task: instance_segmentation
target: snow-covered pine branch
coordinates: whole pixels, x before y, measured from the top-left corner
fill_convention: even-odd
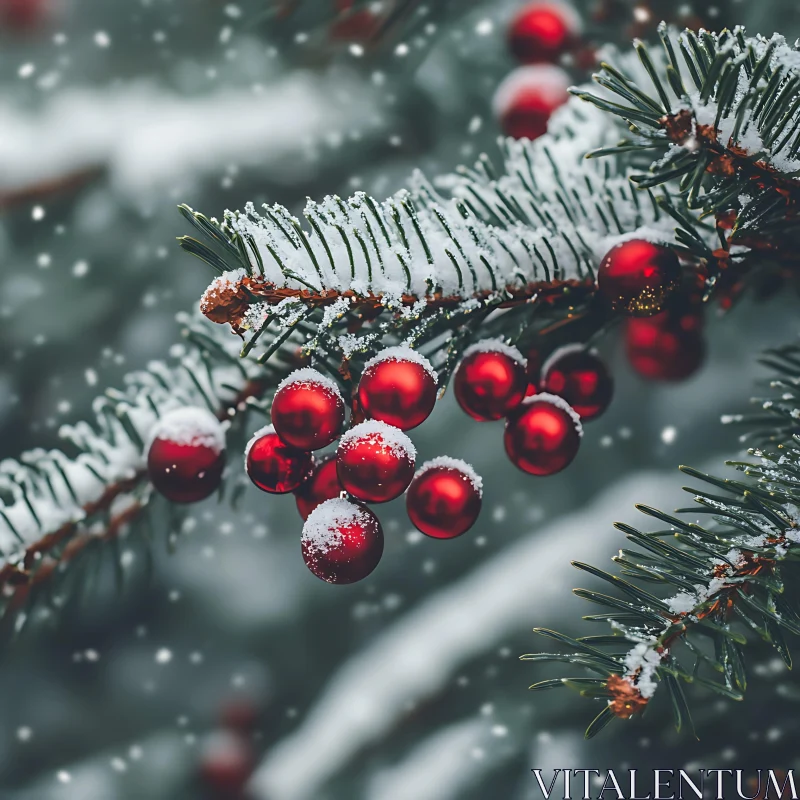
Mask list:
[[[430,182],[416,174],[410,187],[381,202],[361,193],[347,200],[331,196],[319,203],[308,201],[302,222],[280,205],[227,213],[221,222],[181,208],[199,236],[182,238],[182,247],[210,264],[219,274],[202,298],[201,309],[216,322],[228,322],[252,344],[270,324],[288,330],[302,318],[315,330],[308,351],[319,345],[346,358],[353,352],[378,350],[383,336],[423,347],[446,327],[452,329],[474,314],[486,314],[501,306],[537,303],[544,308],[564,301],[574,306],[594,292],[596,268],[611,246],[636,237],[671,244],[675,222],[652,194],[631,188],[627,166],[584,160],[586,151],[616,142],[621,131],[607,125],[607,116],[573,99],[552,118],[550,132],[534,142],[503,142],[504,165],[497,171],[485,157],[474,168]],[[372,326],[361,340],[346,328],[356,319],[360,326],[379,317],[381,326]],[[325,312],[309,318],[320,307]]]
[[[705,31],[676,33],[662,25],[659,31],[664,53],[654,52],[640,41],[636,46],[642,64],[636,69],[611,57],[594,78],[603,90],[575,90],[576,94],[628,123],[632,131],[617,148],[601,148],[597,153],[647,153],[653,166],[634,179],[642,188],[678,181],[689,210],[716,216],[724,248],[715,255],[724,270],[727,260],[760,260],[795,263],[800,231],[797,221],[800,202],[800,105],[796,100],[800,77],[800,51],[779,35],[747,37],[741,28],[716,34]],[[704,256],[710,253],[693,233],[692,221],[683,221],[682,243]]]
[[[681,684],[695,684],[732,699],[743,699],[746,683],[744,647],[749,641],[734,622],[771,644],[790,668],[793,660],[784,633],[800,634],[800,614],[784,591],[800,558],[800,494],[797,477],[800,472],[800,438],[793,431],[772,450],[750,449],[754,461],[727,462],[746,474],[750,480],[721,479],[684,466],[681,470],[707,487],[689,490],[698,505],[669,514],[641,504],[637,509],[667,526],[647,534],[628,524],[616,523],[636,549],[622,549],[613,560],[620,567],[618,576],[582,562],[574,562],[574,566],[608,583],[617,595],[577,588],[574,594],[604,608],[604,613],[588,616],[587,620],[609,622],[612,635],[574,638],[544,628],[536,631],[572,652],[535,653],[521,658],[536,662],[561,662],[586,669],[593,677],[545,679],[531,689],[572,688],[602,704],[602,709],[586,730],[587,739],[597,734],[615,718],[628,719],[643,711],[662,684],[670,694],[676,727],[691,726],[691,710]],[[755,430],[766,431],[783,430],[788,404],[797,399],[800,370],[797,345],[772,352],[770,360],[782,377],[772,385],[780,400],[759,400],[764,415],[746,417]],[[699,636],[714,642],[713,657],[695,642]],[[686,520],[686,515],[706,514],[711,520],[704,525]],[[765,416],[775,418],[774,426],[765,425]],[[650,589],[660,586],[658,595]]]
[[[155,424],[168,412],[180,408],[201,408],[215,414],[224,428],[236,421],[248,407],[268,408],[268,399],[259,400],[266,387],[276,385],[296,364],[294,357],[297,341],[287,341],[277,359],[269,366],[260,365],[253,359],[241,359],[234,339],[199,316],[182,315],[186,345],[178,345],[173,360],[152,362],[146,370],[130,373],[122,390],[109,390],[94,401],[94,423],[84,422],[62,428],[61,434],[73,456],[58,450],[30,450],[18,458],[0,461],[0,586],[26,588],[42,568],[49,574],[59,559],[68,560],[88,542],[117,535],[149,504],[152,493],[146,470],[147,450]]]

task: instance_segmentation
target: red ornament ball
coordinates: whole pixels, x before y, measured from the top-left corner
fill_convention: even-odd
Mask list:
[[[244,736],[235,732],[221,730],[208,735],[202,743],[199,768],[201,779],[215,797],[231,800],[243,796],[245,786],[253,771],[255,764],[255,756],[251,746]]]
[[[523,400],[528,383],[525,367],[525,360],[517,349],[497,340],[487,340],[468,347],[454,377],[454,391],[456,399],[463,410],[477,421],[491,421],[503,418]]]
[[[18,31],[30,31],[40,26],[48,14],[49,0],[0,0],[0,25]]]
[[[495,114],[505,135],[517,139],[525,138],[534,140],[546,133],[551,115],[569,99],[568,89],[571,84],[568,74],[559,67],[545,65],[520,67],[510,73],[497,89],[493,103]]]
[[[424,356],[408,347],[389,347],[367,363],[358,387],[358,401],[365,414],[370,418],[380,420],[402,430],[409,430],[418,426],[429,416],[434,407],[436,400],[438,378],[430,363]]]
[[[581,418],[584,422],[597,418],[607,409],[613,396],[613,379],[606,366],[595,351],[587,350],[579,345],[565,347],[555,352],[544,366],[541,381],[542,391],[562,397]]]
[[[289,446],[279,437],[271,425],[257,432],[248,444],[245,453],[247,475],[255,485],[263,491],[274,494],[282,494],[294,492],[309,475],[312,465],[312,457],[310,453]]]
[[[644,378],[657,381],[680,381],[688,378],[700,368],[705,360],[706,350],[705,338],[702,332],[702,317],[696,313],[677,314],[668,311],[648,318],[634,318],[627,320],[625,332],[626,349],[629,361],[634,370]]]
[[[679,288],[681,279],[681,267],[675,252],[670,248],[640,239],[632,239],[618,244],[607,253],[600,265],[597,277],[598,291],[610,304],[613,310],[632,316],[650,316],[664,310],[668,299]]]
[[[343,489],[338,477],[335,453],[327,456],[313,466],[311,474],[295,491],[296,504],[301,517],[305,520],[315,508],[324,501],[338,497]]]
[[[157,422],[151,433],[152,438],[147,461],[149,479],[158,492],[174,503],[194,503],[207,498],[220,487],[225,459],[225,438],[223,429],[218,419],[206,409],[195,407],[185,407],[168,412]]]
[[[552,475],[562,470],[570,464],[577,454],[582,433],[579,417],[563,399],[543,392],[525,400],[518,410],[507,420],[504,438],[505,449],[511,461],[520,469],[529,474],[540,476]]]
[[[335,498],[326,501],[317,507],[309,516],[304,525],[301,543],[303,559],[311,572],[319,578],[332,584],[347,584],[357,582],[368,576],[378,564],[382,556],[384,545],[383,531],[377,516],[365,506],[345,499]]]
[[[460,460],[447,457],[440,457],[425,463],[415,475],[407,491],[406,500],[408,516],[416,528],[426,535],[438,539],[450,539],[460,536],[472,527],[479,515],[482,503],[482,481],[469,465]]]
[[[279,386],[274,397],[271,410],[272,423],[278,436],[287,444],[299,450],[313,451],[325,447],[340,436],[345,420],[345,404],[337,386],[333,381],[312,368],[304,368],[293,371]]]
[[[542,356],[538,349],[534,348],[528,351],[526,359],[526,373],[528,382],[525,397],[529,397],[535,395],[541,388],[541,375],[543,363]]]
[[[372,503],[387,502],[401,495],[409,485],[414,473],[416,451],[409,437],[400,430],[378,420],[370,420],[355,426],[342,437],[336,455],[338,477],[345,490],[359,500]]]
[[[525,6],[514,18],[509,29],[509,45],[513,54],[521,63],[528,64],[547,62],[555,62],[565,53],[573,47],[579,36],[581,27],[580,18],[573,8],[561,2],[534,2]]]

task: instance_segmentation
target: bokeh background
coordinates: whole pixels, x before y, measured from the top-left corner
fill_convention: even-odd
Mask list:
[[[0,655],[0,797],[4,800],[178,800],[216,796],[208,773],[261,766],[248,795],[256,800],[432,800],[537,797],[531,767],[796,767],[800,686],[771,654],[753,647],[747,700],[737,705],[691,690],[699,739],[672,731],[668,705],[661,697],[641,720],[615,725],[591,743],[582,740],[593,706],[566,692],[528,694],[527,686],[548,673],[516,658],[546,645],[529,631],[534,625],[589,632],[570,588],[590,581],[570,567],[571,558],[602,564],[623,544],[613,520],[635,521],[634,501],[670,508],[683,503],[678,463],[713,468],[737,451],[735,432],[718,424],[721,413],[744,409],[759,376],[758,352],[797,336],[796,296],[778,296],[762,302],[747,299],[726,316],[708,315],[708,363],[692,380],[672,386],[647,383],[632,372],[614,335],[600,343],[617,381],[614,405],[588,429],[577,462],[559,476],[537,481],[513,469],[502,451],[502,423],[471,424],[448,395],[414,437],[422,459],[445,453],[470,461],[485,480],[484,513],[475,528],[457,541],[431,541],[412,531],[400,500],[380,509],[388,541],[381,566],[369,579],[350,587],[327,586],[308,573],[299,554],[300,522],[291,497],[268,497],[251,488],[236,511],[212,501],[191,510],[172,554],[155,546],[150,579],[135,569],[120,591],[104,573],[80,596],[58,598],[65,609],[56,620],[36,619]],[[332,27],[335,0],[308,0],[276,16],[267,0],[0,0],[0,457],[16,457],[27,448],[57,446],[59,425],[88,417],[93,396],[181,344],[175,314],[193,307],[212,275],[179,249],[174,238],[186,232],[175,206],[181,201],[212,215],[253,202],[281,202],[298,213],[307,197],[361,190],[383,197],[401,188],[415,168],[435,177],[495,149],[499,128],[491,109],[495,88],[514,66],[504,35],[522,0],[431,0],[384,38],[364,46]],[[679,10],[717,26],[744,23],[752,31],[800,36],[800,12],[793,1],[698,3]],[[575,2],[591,36],[619,43],[652,25],[659,5],[610,2],[628,23],[602,26],[596,3]],[[567,63],[577,83],[589,75],[582,64]],[[141,550],[125,540],[120,547],[135,560]]]

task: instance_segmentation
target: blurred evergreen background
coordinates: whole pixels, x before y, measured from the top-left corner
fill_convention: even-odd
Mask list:
[[[739,705],[696,695],[698,738],[673,733],[667,702],[657,701],[643,720],[615,725],[589,744],[581,738],[592,707],[568,693],[528,694],[525,687],[547,674],[516,657],[544,645],[529,631],[534,625],[588,632],[570,588],[589,579],[569,568],[571,558],[603,564],[624,541],[610,523],[635,520],[634,502],[671,507],[682,504],[679,462],[707,468],[736,453],[735,432],[718,424],[720,414],[743,409],[759,376],[758,352],[796,337],[796,297],[782,296],[761,302],[749,298],[725,317],[708,316],[708,363],[692,380],[674,386],[647,383],[632,372],[615,335],[600,344],[616,379],[616,398],[608,414],[588,427],[578,460],[563,474],[538,481],[515,470],[502,451],[502,423],[470,424],[449,395],[414,436],[422,460],[443,453],[469,460],[485,480],[484,510],[477,527],[456,541],[433,541],[412,531],[401,500],[381,508],[387,548],[378,571],[358,585],[333,587],[314,579],[299,557],[300,522],[292,497],[270,497],[250,488],[237,512],[211,501],[191,511],[173,554],[157,546],[150,581],[135,576],[119,592],[110,573],[78,597],[58,598],[68,608],[57,620],[33,619],[0,660],[0,799],[173,800],[215,796],[209,772],[264,759],[254,800],[432,800],[537,797],[530,767],[795,767],[800,687],[771,656],[753,648],[754,673],[747,699]],[[286,17],[268,13],[268,0],[28,0],[26,20],[9,14],[11,0],[0,2],[0,457],[17,457],[25,448],[57,446],[59,425],[88,417],[93,396],[181,344],[175,313],[193,308],[212,275],[174,244],[185,228],[175,208],[180,201],[214,216],[248,202],[281,202],[298,213],[307,197],[364,190],[381,197],[398,190],[417,167],[432,177],[495,150],[499,127],[490,110],[495,87],[514,67],[504,34],[522,0],[431,1],[377,44],[363,48],[332,29],[335,0],[308,0]],[[751,33],[800,35],[800,12],[793,1],[698,3],[677,9],[719,27],[745,23]],[[604,26],[596,21],[597,3],[575,2],[590,35],[622,44],[642,20],[674,6],[610,2],[631,24]],[[589,76],[580,64],[566,64],[577,83]],[[123,540],[121,549],[139,559],[140,548]]]

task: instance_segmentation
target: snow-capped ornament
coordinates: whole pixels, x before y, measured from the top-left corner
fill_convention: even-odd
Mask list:
[[[279,385],[274,397],[271,409],[272,423],[278,436],[287,444],[300,450],[311,451],[321,449],[337,439],[340,435],[345,421],[345,404],[339,389],[332,380],[312,368],[303,368],[294,371]]]
[[[555,352],[547,361],[543,367],[540,386],[542,391],[563,397],[584,422],[597,418],[609,407],[613,396],[613,379],[607,367],[596,352],[579,345],[565,347]]]
[[[671,295],[679,288],[681,277],[681,266],[673,249],[642,239],[631,239],[618,244],[607,253],[600,265],[597,277],[598,291],[610,304],[613,310],[632,316],[650,316],[663,311]]]
[[[505,135],[517,139],[525,138],[534,140],[546,133],[551,115],[570,98],[568,90],[571,84],[568,74],[561,68],[551,65],[521,66],[509,74],[497,89],[493,101],[494,112]]]
[[[642,377],[657,381],[679,381],[690,377],[703,365],[706,353],[705,337],[702,332],[702,316],[695,312],[676,313],[669,310],[648,318],[634,318],[627,320],[625,331],[626,352],[632,368]]]
[[[454,394],[461,408],[474,419],[481,421],[499,420],[504,417],[522,401],[528,384],[525,360],[517,349],[505,344],[500,340],[485,340],[467,348],[455,374],[454,383]]]
[[[233,798],[243,797],[244,788],[255,767],[255,754],[249,740],[241,733],[225,730],[221,730],[210,733],[202,742],[199,765],[200,776],[203,783],[216,797]]]
[[[295,491],[309,475],[313,464],[311,453],[288,446],[276,433],[273,426],[268,426],[257,432],[249,442],[245,451],[246,471],[252,482],[263,491],[274,494],[283,494]]]
[[[386,349],[367,362],[358,386],[358,400],[361,408],[369,418],[379,420],[405,431],[417,427],[429,416],[435,405],[438,379],[429,361],[423,356],[410,348],[401,346]]]
[[[479,515],[482,503],[482,481],[469,465],[462,461],[446,457],[440,457],[427,462],[417,471],[406,493],[407,513],[414,526],[425,535],[439,539],[450,539],[460,536],[472,527]]]
[[[382,556],[384,545],[383,531],[377,516],[365,506],[345,499],[335,498],[326,501],[313,510],[304,525],[301,541],[303,559],[311,572],[320,579],[333,584],[347,584],[357,582],[368,576],[378,564]]]
[[[533,64],[547,62],[554,63],[574,46],[579,38],[581,27],[580,17],[572,7],[556,0],[548,2],[532,2],[523,7],[513,19],[508,32],[509,48],[518,61],[525,64]]]
[[[525,400],[506,422],[504,441],[506,451],[511,461],[524,472],[538,476],[552,475],[564,469],[573,461],[579,449],[582,432],[580,418],[562,398],[546,393],[540,393]]]
[[[220,487],[225,460],[225,438],[222,426],[218,419],[206,409],[195,407],[183,407],[169,412],[159,419],[151,431],[151,440],[147,460],[148,477],[157,491],[173,503],[195,503],[207,498]]]
[[[338,477],[345,490],[359,500],[372,503],[387,502],[401,495],[413,478],[416,454],[415,447],[406,434],[397,428],[376,420],[370,420],[355,426],[341,437],[336,456]]]
[[[335,454],[330,454],[314,464],[311,474],[295,491],[296,504],[301,517],[305,520],[316,507],[327,500],[339,497],[343,489],[338,477]]]

